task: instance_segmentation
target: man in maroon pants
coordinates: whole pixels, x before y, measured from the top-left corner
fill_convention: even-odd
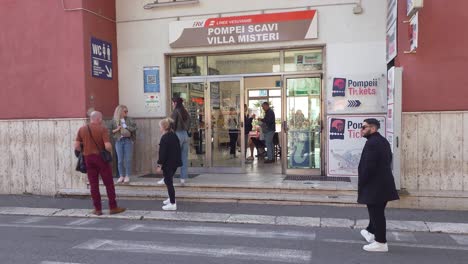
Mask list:
[[[125,211],[126,209],[117,206],[115,191],[110,163],[105,162],[100,155],[100,151],[105,149],[112,153],[112,146],[109,140],[109,134],[107,129],[102,124],[102,114],[96,110],[90,114],[90,124],[80,128],[76,137],[75,148],[78,151],[83,151],[91,193],[94,209],[91,213],[97,215],[102,215],[102,211],[101,198],[99,188],[99,175],[101,175],[102,180],[106,188],[109,204],[109,210],[110,214],[117,214]],[[81,144],[83,144],[83,150],[81,148]]]

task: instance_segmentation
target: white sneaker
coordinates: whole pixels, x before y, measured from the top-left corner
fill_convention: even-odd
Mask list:
[[[163,201],[164,206],[165,205],[169,204],[170,202],[170,198],[169,198]]]
[[[165,184],[164,179],[163,177],[162,179],[157,182],[157,184],[161,185]]]
[[[175,202],[174,204],[169,203],[169,204],[163,206],[162,209],[166,211],[173,211],[177,210],[177,206]]]
[[[180,184],[183,185],[185,184],[185,179],[180,178],[182,179],[180,179]]]
[[[360,231],[360,233],[368,243],[371,243],[375,241],[375,235],[369,232],[365,229],[364,229]]]
[[[130,183],[130,179],[129,176],[125,176],[124,179],[123,183],[125,184],[129,184]]]
[[[376,241],[375,241],[370,244],[363,246],[363,250],[370,252],[388,252],[388,247],[387,243],[380,243]]]

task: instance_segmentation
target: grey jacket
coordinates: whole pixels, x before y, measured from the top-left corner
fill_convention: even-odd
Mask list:
[[[187,120],[183,120],[182,115],[180,109],[176,108],[177,109],[174,109],[171,115],[171,118],[174,120],[175,124],[174,131],[188,131],[190,128],[190,117],[187,118]]]

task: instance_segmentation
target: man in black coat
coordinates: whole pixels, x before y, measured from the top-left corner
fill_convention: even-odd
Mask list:
[[[367,228],[361,231],[361,235],[371,244],[363,246],[363,250],[374,252],[387,252],[388,248],[386,238],[386,221],[384,212],[388,201],[397,200],[399,199],[391,169],[392,157],[391,149],[389,142],[377,131],[380,127],[380,122],[376,119],[365,119],[361,128],[361,135],[368,139],[363,149],[358,170],[358,203],[367,205],[370,220]]]

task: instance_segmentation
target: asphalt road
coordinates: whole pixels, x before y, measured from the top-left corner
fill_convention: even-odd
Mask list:
[[[388,236],[390,253],[368,253],[361,249],[365,243],[357,230],[346,228],[317,228],[239,224],[210,224],[206,223],[124,220],[95,218],[46,217],[0,215],[0,263],[43,264],[76,263],[80,264],[107,263],[119,264],[128,263],[162,263],[166,264],[177,263],[198,264],[221,263],[225,264],[252,263],[264,264],[269,263],[312,263],[351,264],[366,263],[393,264],[397,263],[456,264],[468,263],[468,236],[418,232],[390,232]]]

